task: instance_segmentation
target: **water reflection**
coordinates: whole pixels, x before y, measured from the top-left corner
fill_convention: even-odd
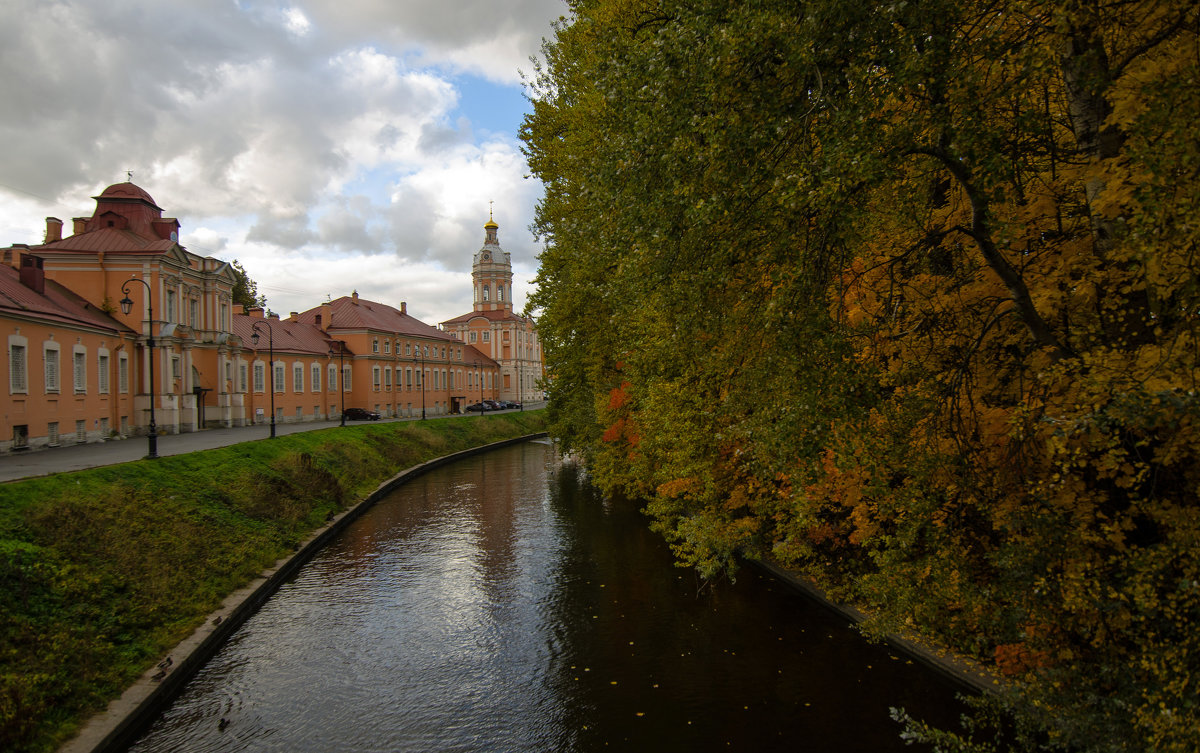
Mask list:
[[[562,463],[546,443],[528,443],[444,468],[400,490],[359,519],[252,618],[133,749],[137,751],[430,751],[757,750],[868,751],[905,750],[886,708],[898,704],[944,717],[954,711],[952,692],[927,672],[864,642],[831,616],[750,572],[734,583],[701,590],[692,573],[672,567],[669,554],[632,507],[601,503],[576,466]]]

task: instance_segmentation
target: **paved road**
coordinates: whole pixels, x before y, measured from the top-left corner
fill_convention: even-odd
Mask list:
[[[0,455],[0,482],[129,462],[145,457],[148,451],[148,439],[143,435],[125,439],[41,449]],[[157,437],[157,452],[160,457],[180,454],[269,438],[270,426],[265,424],[238,428],[210,429],[198,432],[164,435]],[[276,424],[276,436],[340,426],[340,421],[326,421]],[[390,422],[420,420],[406,418],[402,419],[383,419],[383,423]],[[542,406],[540,405],[529,405],[531,410]]]

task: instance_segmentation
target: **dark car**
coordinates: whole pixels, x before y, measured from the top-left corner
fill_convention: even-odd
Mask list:
[[[503,406],[499,402],[488,399],[486,399],[481,402],[487,406],[486,410],[493,411],[502,410]]]
[[[503,409],[521,409],[521,404],[517,402],[511,401],[498,401]]]
[[[350,420],[368,420],[375,421],[380,420],[381,416],[379,412],[361,408],[347,408],[344,412],[345,419]]]
[[[469,405],[465,407],[465,411],[472,412],[483,412],[491,409],[483,403],[475,403]]]

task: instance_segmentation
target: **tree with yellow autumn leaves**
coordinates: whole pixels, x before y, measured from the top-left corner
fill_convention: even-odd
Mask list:
[[[1200,560],[1200,342],[1200,140],[1200,17],[1190,3],[1129,0],[920,0],[873,3],[697,0],[574,0],[531,79],[533,111],[522,130],[530,165],[546,186],[536,225],[546,243],[532,306],[540,309],[556,434],[586,456],[604,489],[641,498],[680,559],[709,576],[735,567],[738,556],[767,557],[806,571],[833,593],[870,609],[872,630],[920,633],[995,666],[1010,682],[1001,700],[1017,723],[1006,744],[1032,749],[1193,751],[1200,736]],[[944,749],[996,750],[991,737],[923,730]]]

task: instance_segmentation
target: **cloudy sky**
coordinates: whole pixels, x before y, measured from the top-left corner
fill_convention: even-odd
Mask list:
[[[193,253],[241,262],[275,311],[285,315],[358,290],[360,296],[394,305],[407,300],[410,313],[432,325],[471,310],[470,263],[483,240],[491,200],[503,247],[513,255],[515,304],[522,307],[536,268],[537,245],[527,229],[542,186],[528,174],[516,134],[527,105],[521,77],[566,6],[557,0],[0,0],[0,232],[0,245],[43,242],[46,216],[69,219],[92,214],[99,191],[126,178],[126,170],[181,227],[180,241]]]

